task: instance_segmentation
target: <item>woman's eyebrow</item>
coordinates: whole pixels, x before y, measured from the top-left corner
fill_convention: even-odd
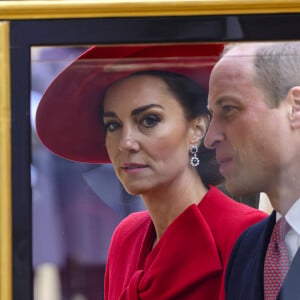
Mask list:
[[[103,117],[110,117],[114,118],[117,117],[116,113],[108,111],[109,112],[104,112],[103,115]]]
[[[151,108],[156,107],[163,109],[164,109],[163,106],[162,106],[158,104],[151,104],[137,108],[132,111],[131,115],[133,115],[133,116],[141,113]]]
[[[158,104],[151,104],[147,105],[144,105],[146,106],[139,107],[133,110],[131,113],[132,116],[137,115],[145,111],[154,107],[158,107],[162,109],[164,109],[163,106],[162,106]],[[116,113],[111,111],[108,111],[103,113],[103,117],[106,117],[117,118],[117,114]]]

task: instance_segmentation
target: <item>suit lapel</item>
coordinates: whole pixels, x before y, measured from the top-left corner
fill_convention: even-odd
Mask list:
[[[264,300],[264,286],[263,282],[264,266],[265,255],[272,231],[274,226],[276,213],[274,212],[267,218],[262,222],[266,222],[263,230],[257,242],[256,250],[255,250],[250,258],[249,265],[249,274],[251,274],[251,280],[249,277],[249,285],[245,292],[243,299]]]
[[[299,248],[293,260],[289,270],[287,276],[281,289],[280,295],[279,295],[278,299],[281,300],[294,300],[299,298],[300,294],[300,248]]]

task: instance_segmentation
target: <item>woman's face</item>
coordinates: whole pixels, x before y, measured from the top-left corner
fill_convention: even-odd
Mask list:
[[[168,187],[171,183],[177,185],[186,172],[190,172],[189,157],[188,151],[194,133],[192,122],[186,120],[183,109],[168,88],[165,82],[159,78],[148,75],[141,75],[121,80],[108,89],[104,101],[104,122],[106,130],[106,148],[117,175],[127,191],[133,194],[144,194],[152,190]]]

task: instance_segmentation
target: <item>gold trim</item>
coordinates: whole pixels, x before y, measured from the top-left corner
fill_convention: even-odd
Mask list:
[[[295,13],[300,12],[300,1],[298,0],[205,0],[130,0],[52,0],[36,1],[32,0],[30,1],[0,1],[0,19],[6,20],[23,19],[44,19],[73,18],[115,17],[154,16],[180,16],[203,15],[251,14],[274,13]]]
[[[11,162],[10,113],[10,80],[9,45],[9,22],[0,22],[0,105],[0,300],[12,300],[12,235],[11,186]]]

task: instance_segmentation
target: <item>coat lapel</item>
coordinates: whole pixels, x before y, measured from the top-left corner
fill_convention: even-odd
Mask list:
[[[251,256],[249,257],[248,282],[248,286],[244,290],[244,294],[242,299],[260,300],[264,300],[264,286],[263,282],[264,264],[265,256],[270,237],[272,232],[275,221],[275,211],[264,221],[266,222],[263,230],[258,240],[257,241],[257,245]]]
[[[299,298],[300,296],[300,248],[299,248],[293,260],[286,278],[282,287],[281,290],[280,294],[278,298],[280,300],[294,300]]]

